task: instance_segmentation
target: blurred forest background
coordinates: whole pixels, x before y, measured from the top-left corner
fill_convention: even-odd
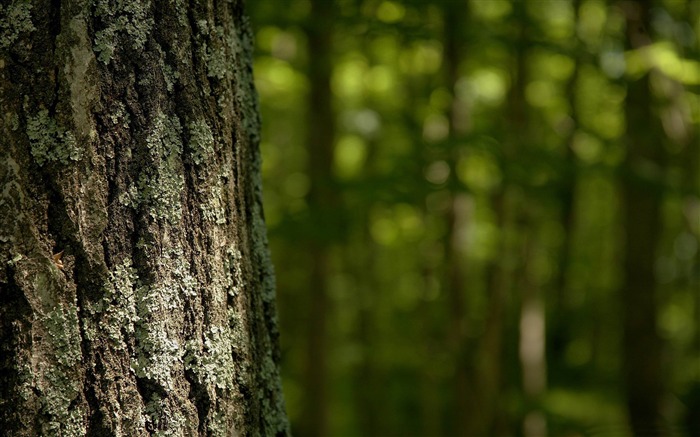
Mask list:
[[[266,215],[277,274],[284,386],[293,432],[299,436],[614,436],[700,435],[700,0],[605,1],[601,0],[257,0],[246,2],[256,35],[255,75],[263,120],[262,144]]]

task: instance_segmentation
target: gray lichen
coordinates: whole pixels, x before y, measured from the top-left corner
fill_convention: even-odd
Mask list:
[[[197,341],[189,342],[187,346],[187,352],[185,360],[185,365],[187,369],[192,370],[198,380],[199,384],[205,385],[212,389],[215,387],[222,389],[233,389],[234,377],[234,365],[231,352],[231,334],[228,326],[211,326],[205,334],[204,344],[203,342],[204,349],[200,352],[200,346]]]
[[[189,272],[190,266],[180,249],[174,248],[165,252],[156,266],[161,274],[159,280],[154,284],[141,286],[136,289],[136,304],[138,319],[136,326],[136,355],[132,361],[132,367],[138,376],[149,379],[166,389],[173,389],[173,375],[175,367],[182,363],[185,350],[179,339],[180,314],[183,308],[183,297],[193,297],[197,291],[197,282]]]
[[[50,116],[48,110],[43,109],[33,116],[28,117],[27,124],[27,133],[30,143],[32,155],[39,166],[52,162],[58,162],[62,164],[67,164],[71,161],[78,161],[82,156],[82,151],[78,146],[74,135],[69,131],[58,125],[55,119]]]
[[[144,322],[138,324],[136,335],[138,346],[137,355],[131,364],[138,377],[146,378],[168,391],[173,389],[173,371],[176,364],[182,361],[183,352],[182,346],[176,336],[171,335],[172,329],[165,320],[151,317],[150,311],[156,311],[161,314],[168,309],[159,295],[167,290],[161,287],[150,288],[146,286],[143,290],[144,295],[139,308],[139,319]]]
[[[145,169],[139,177],[137,189],[136,204],[144,204],[149,208],[149,212],[152,217],[158,219],[164,219],[173,224],[179,222],[182,214],[182,206],[181,197],[184,187],[184,180],[181,169],[182,138],[182,127],[177,117],[168,117],[162,113],[157,116],[150,133],[145,142],[155,167]]]
[[[226,437],[232,435],[237,435],[234,431],[229,429],[227,424],[225,415],[220,412],[215,412],[212,416],[210,421],[207,426],[209,433],[209,435],[217,437]]]
[[[256,270],[254,277],[261,278],[260,289],[251,293],[262,297],[264,313],[260,315],[266,323],[268,335],[262,338],[264,343],[262,360],[264,364],[258,370],[259,387],[255,394],[262,406],[262,415],[265,423],[264,430],[268,434],[288,433],[289,425],[286,417],[279,372],[273,353],[278,332],[275,305],[275,277],[268,246],[267,236],[262,207],[263,203],[259,143],[260,124],[257,95],[253,86],[252,71],[245,66],[251,61],[253,52],[252,33],[248,19],[244,17],[238,28],[238,37],[230,43],[236,60],[236,99],[242,113],[242,122],[247,140],[252,148],[251,167],[254,199],[252,205],[253,265]]]
[[[198,165],[203,163],[213,155],[215,143],[211,129],[204,120],[200,120],[196,121],[192,121],[187,125],[188,129],[189,137],[188,147],[192,157],[193,162]]]
[[[152,430],[154,429],[153,435],[158,437],[163,436],[180,436],[185,437],[185,431],[186,419],[180,411],[171,407],[166,398],[161,398],[158,394],[154,394],[145,405],[145,410],[146,422]]]
[[[261,372],[261,379],[271,384],[268,387],[261,389],[258,393],[262,406],[262,414],[263,419],[266,423],[266,429],[278,433],[289,428],[289,424],[285,415],[279,413],[285,411],[285,406],[284,399],[280,391],[275,392],[274,382],[279,380],[280,377],[278,368],[271,356],[268,352],[263,359],[262,368],[258,370]]]
[[[43,394],[41,398],[43,410],[52,418],[43,423],[42,435],[83,435],[85,431],[84,420],[85,411],[72,405],[74,400],[80,395],[80,384],[75,372],[82,360],[82,354],[80,348],[81,339],[78,324],[77,306],[71,304],[66,308],[56,307],[43,318],[44,325],[48,332],[47,341],[50,347],[52,356],[57,358],[58,362],[53,365],[40,365],[37,373],[43,380],[42,388]]]
[[[231,76],[231,71],[224,42],[225,34],[225,29],[221,26],[216,26],[212,28],[207,20],[197,20],[197,28],[202,40],[209,39],[209,44],[202,42],[200,53],[202,59],[204,59],[207,66],[207,77],[216,78],[222,80]]]
[[[154,22],[148,11],[151,7],[150,1],[113,0],[95,0],[94,4],[96,16],[100,18],[107,24],[106,28],[96,32],[93,49],[98,55],[98,59],[105,64],[109,63],[123,35],[134,50],[142,50],[152,29]]]
[[[181,361],[184,353],[177,335],[173,331],[176,326],[171,326],[172,320],[163,316],[182,306],[182,303],[176,289],[170,284],[160,283],[152,286],[142,286],[137,289],[137,306],[138,322],[136,326],[136,332],[137,348],[136,355],[132,360],[132,366],[137,376],[151,380],[167,390],[173,390],[173,371],[176,364]]]
[[[128,187],[129,188],[118,196],[118,201],[121,205],[126,206],[137,206],[139,203],[139,197],[138,188],[133,184]]]
[[[227,220],[224,203],[224,189],[222,181],[220,179],[204,194],[207,198],[200,206],[203,219],[208,222],[212,222],[219,225],[226,224]]]
[[[135,323],[139,321],[136,309],[136,301],[135,292],[138,282],[136,271],[132,266],[130,259],[126,259],[109,273],[109,281],[104,285],[102,298],[95,304],[85,307],[89,313],[99,315],[99,323],[95,326],[90,323],[90,318],[85,319],[84,331],[90,339],[98,337],[98,331],[103,333],[106,338],[112,341],[115,348],[120,349],[124,348],[123,333],[131,334],[135,333]]]
[[[112,107],[112,111],[109,113],[108,117],[115,127],[120,127],[128,130],[131,120],[130,116],[126,109],[125,105],[121,102],[118,101],[113,103]]]
[[[224,266],[226,271],[228,282],[228,293],[230,297],[235,297],[244,291],[244,283],[245,285],[243,274],[240,266],[243,264],[243,255],[237,247],[228,247],[226,251],[226,257],[224,260]]]
[[[246,67],[252,63],[254,48],[250,20],[245,16],[237,29],[236,37],[230,36],[228,42],[235,64],[234,76],[238,79],[234,83],[236,104],[241,108],[243,127],[251,145],[258,147],[260,140],[260,125],[258,96],[254,86],[254,80],[251,68]],[[260,175],[259,151],[255,150],[256,155],[253,174]]]
[[[179,72],[169,65],[165,63],[165,62],[161,57],[160,62],[161,67],[164,78],[166,84],[166,88],[168,92],[172,92],[175,84],[179,78]]]

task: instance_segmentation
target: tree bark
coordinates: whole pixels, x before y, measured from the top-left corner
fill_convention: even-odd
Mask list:
[[[14,0],[0,7],[0,312],[0,427],[6,435],[241,435],[288,435],[288,428],[279,379],[274,277],[269,257],[263,217],[258,144],[259,121],[251,68],[252,36],[240,1],[191,3],[180,0],[158,0],[139,2],[96,0]]]

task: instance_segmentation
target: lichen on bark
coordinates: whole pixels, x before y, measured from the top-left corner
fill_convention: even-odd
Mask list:
[[[68,164],[70,160],[75,161],[80,159],[82,155],[81,151],[77,144],[75,137],[73,133],[58,125],[54,119],[49,116],[48,110],[42,109],[37,114],[29,116],[27,122],[27,136],[30,142],[32,155],[39,166],[52,162],[58,162],[62,164]]]
[[[29,33],[36,30],[31,21],[31,17],[32,3],[28,0],[15,0],[6,4],[0,5],[0,50],[5,50],[17,41],[23,33]]]
[[[180,0],[154,0],[137,4],[123,0],[15,1],[0,7],[0,17],[16,17],[15,22],[0,24],[0,202],[0,286],[5,298],[0,305],[0,428],[8,435],[241,435],[287,435],[289,431],[279,379],[274,283],[266,241],[261,198],[257,102],[252,84],[250,31],[239,1],[192,5]]]

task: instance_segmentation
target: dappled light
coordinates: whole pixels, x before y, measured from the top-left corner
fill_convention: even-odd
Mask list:
[[[700,435],[700,60],[700,0],[619,1],[587,0],[445,0],[437,2],[373,0],[287,0],[248,2],[257,39],[255,78],[260,98],[265,208],[277,276],[284,388],[293,432],[305,436],[479,436]]]

